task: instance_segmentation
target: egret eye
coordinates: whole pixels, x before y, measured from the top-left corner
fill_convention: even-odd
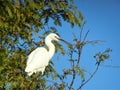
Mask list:
[[[56,36],[55,37],[56,39],[60,39],[60,37]]]
[[[54,37],[57,38],[57,36]]]

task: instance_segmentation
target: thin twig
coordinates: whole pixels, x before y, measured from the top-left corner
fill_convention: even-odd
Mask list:
[[[105,43],[105,41],[98,40],[95,40],[91,41],[87,41],[84,43],[89,44],[98,44]]]
[[[82,82],[82,83],[77,90],[81,90],[82,87],[91,80],[98,70],[99,66],[99,64],[98,64],[95,70],[92,74],[87,80]]]
[[[85,35],[83,41],[83,43],[86,39],[88,35],[89,31],[90,30],[88,30]]]
[[[83,29],[81,29],[80,34],[80,41],[82,41],[82,33]]]
[[[83,49],[82,45],[78,52],[78,56],[77,67],[79,65],[80,61],[81,54],[82,52],[82,47]]]
[[[74,83],[76,77],[76,73],[74,69],[73,72],[73,77],[70,85],[69,90],[71,90]]]
[[[110,65],[101,65],[99,66],[105,67],[116,68],[120,68],[120,66],[116,66]]]
[[[72,67],[73,71],[73,75],[72,80],[69,87],[69,90],[71,90],[75,79],[76,77],[76,73],[74,69],[75,65],[74,67],[74,61],[71,62],[73,63],[71,67]],[[71,51],[71,55],[70,57],[72,60],[73,51]]]
[[[80,43],[82,40],[83,28],[85,24],[85,22],[84,22],[81,28],[80,33]]]

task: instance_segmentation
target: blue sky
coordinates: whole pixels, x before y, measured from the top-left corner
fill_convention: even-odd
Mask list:
[[[84,28],[84,30],[90,30],[90,32],[88,36],[88,40],[101,40],[106,41],[105,43],[97,45],[89,45],[84,48],[82,56],[83,62],[81,62],[81,66],[83,67],[87,66],[87,70],[89,71],[93,71],[95,67],[93,66],[94,64],[94,62],[92,62],[93,56],[96,53],[100,51],[104,51],[106,48],[110,48],[114,51],[112,51],[110,60],[107,61],[103,64],[105,65],[120,66],[120,61],[119,57],[120,51],[120,42],[119,38],[120,34],[120,0],[75,0],[75,4],[80,11],[81,11],[85,18],[86,23],[87,22]],[[120,89],[120,68],[102,67],[102,65],[99,69],[99,70],[92,80],[83,88],[83,90],[98,89],[107,89],[111,90]],[[63,38],[68,41],[72,43],[72,37],[71,32],[75,32],[77,34],[79,30],[78,28],[73,28],[73,29],[66,23],[64,23],[62,27],[63,28],[57,28],[61,30],[59,32],[62,37]],[[54,67],[60,68],[58,67],[65,67],[66,64],[63,64],[65,58],[66,59],[68,58],[64,56],[57,57],[60,58],[61,62],[59,60],[59,62],[57,61],[56,63],[59,63],[59,66],[58,64]],[[78,80],[78,82],[76,81],[78,84],[79,82]],[[62,57],[62,61],[61,58],[61,57]]]
[[[119,38],[120,32],[120,0],[75,0],[76,2],[75,1],[76,6],[77,6],[84,16],[86,21],[87,21],[86,28],[90,29],[91,30],[90,33],[89,38],[93,40],[95,39],[102,40],[106,41],[106,43],[101,45],[99,45],[99,47],[96,46],[99,51],[99,49],[101,50],[106,48],[110,48],[114,51],[111,54],[111,59],[104,64],[107,65],[120,66],[119,53],[120,55],[120,42]],[[84,88],[85,89],[120,89],[120,84],[119,86],[120,80],[120,68],[101,67],[98,72],[95,76]],[[91,49],[91,51],[90,54],[92,51]]]

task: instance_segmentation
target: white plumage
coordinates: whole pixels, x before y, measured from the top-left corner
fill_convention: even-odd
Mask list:
[[[55,47],[53,43],[52,42],[53,40],[58,41],[60,40],[60,38],[57,34],[53,33],[49,34],[45,39],[45,43],[48,48],[48,51],[47,49],[43,47],[39,47],[37,48],[33,51],[32,51],[28,57],[27,64],[25,69],[25,73],[26,71],[29,76],[30,76],[34,73],[38,72],[42,72],[43,75],[45,68],[48,64],[50,59],[51,59],[55,52]]]

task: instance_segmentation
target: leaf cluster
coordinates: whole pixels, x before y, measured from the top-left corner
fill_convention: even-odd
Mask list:
[[[57,26],[62,26],[62,21],[65,21],[69,23],[72,27],[76,26],[76,25],[80,27],[82,23],[83,17],[82,15],[73,4],[73,0],[68,1],[66,0],[0,0],[0,74],[1,72],[0,79],[0,89],[7,89],[7,88],[12,90],[18,88],[18,89],[27,90],[44,89],[42,88],[46,89],[46,81],[44,77],[51,77],[51,73],[53,72],[52,76],[54,80],[56,78],[61,78],[60,75],[56,74],[55,70],[53,69],[53,65],[51,65],[46,68],[46,72],[44,76],[41,79],[41,75],[39,73],[34,75],[31,77],[27,77],[26,73],[24,71],[28,54],[37,47],[41,45],[45,45],[43,41],[45,36],[49,33],[54,32],[56,33],[57,31],[55,27],[49,27],[49,22],[53,21],[53,23]],[[55,43],[57,48],[57,51],[60,51],[64,55],[64,51],[61,45],[57,43]],[[55,86],[59,88],[64,88],[64,87],[63,83],[59,84]],[[40,45],[39,42],[40,41],[36,41],[36,36],[38,40],[39,37],[41,41]],[[42,32],[44,34],[41,35],[38,34]],[[48,30],[44,29],[48,26]]]
[[[106,62],[104,61],[110,58],[110,57],[109,53],[113,51],[109,48],[110,49],[107,49],[103,52],[98,52],[98,53],[94,55],[95,61],[96,59],[96,64],[100,65],[101,63]]]

